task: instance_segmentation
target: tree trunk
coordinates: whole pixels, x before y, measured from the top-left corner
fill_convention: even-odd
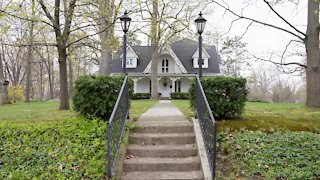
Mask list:
[[[54,74],[53,68],[54,64],[53,65],[54,61],[52,56],[52,58],[50,58],[50,53],[48,45],[46,48],[47,52],[47,61],[49,62],[46,62],[47,64],[48,81],[49,83],[50,99],[53,99],[54,98],[53,91]]]
[[[5,78],[4,73],[3,61],[5,57],[4,54],[4,48],[2,44],[2,52],[0,52],[0,105],[9,103],[8,96],[7,86],[4,86],[4,82]]]
[[[2,55],[0,52],[0,105],[5,104],[4,95],[5,92],[4,79],[5,81],[4,76],[3,66],[2,59]]]
[[[100,35],[101,43],[101,51],[99,69],[99,74],[102,75],[110,75],[111,73],[111,64],[112,56],[111,51],[112,51],[110,46],[111,46],[109,42],[108,33],[108,29],[107,31],[103,33]]]
[[[159,46],[158,41],[159,43],[158,32],[158,0],[153,0],[153,12],[151,18],[151,41],[152,53],[151,72],[151,98],[154,99],[158,99],[158,74],[157,70],[158,60],[158,54]]]
[[[100,38],[101,52],[99,64],[99,74],[102,75],[109,75],[111,74],[111,70],[112,50],[112,41],[114,33],[114,24],[112,24],[112,20],[114,16],[114,8],[115,4],[114,0],[103,0],[105,1],[100,1],[99,6],[99,25],[100,23],[99,30],[104,32],[100,33]]]
[[[68,82],[67,77],[68,79],[67,72],[67,54],[65,45],[64,47],[60,45],[58,46],[59,58],[59,70],[60,88],[60,110],[68,110],[70,109],[68,91]]]
[[[305,44],[306,48],[307,58],[307,70],[306,74],[307,84],[307,96],[306,105],[309,107],[319,108],[320,106],[320,61],[319,38],[319,1],[312,0],[308,0],[308,15],[307,32],[307,36]]]
[[[25,102],[30,102],[30,90],[32,85],[32,81],[31,76],[32,78],[31,69],[31,62],[33,58],[32,52],[33,50],[33,41],[34,37],[33,33],[34,29],[34,21],[31,21],[30,30],[30,35],[29,40],[30,45],[28,47],[27,61],[26,68],[26,85],[25,98]],[[35,0],[32,0],[32,19],[34,18],[35,14]]]
[[[72,96],[73,88],[73,68],[72,70],[73,64],[72,59],[74,58],[69,58],[68,61],[69,76],[69,100]]]

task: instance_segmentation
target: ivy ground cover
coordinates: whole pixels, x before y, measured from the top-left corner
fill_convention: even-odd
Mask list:
[[[68,111],[58,111],[59,102],[34,102],[32,103],[22,103],[0,106],[0,179],[106,179],[107,160],[106,159],[106,122],[95,120],[86,120],[85,118],[79,117],[72,110]],[[156,103],[158,101],[131,101],[131,113],[133,117],[137,117]]]

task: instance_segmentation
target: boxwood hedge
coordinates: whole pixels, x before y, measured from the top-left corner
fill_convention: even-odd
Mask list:
[[[185,92],[172,92],[171,95],[171,99],[190,99],[189,93]]]
[[[115,104],[123,82],[124,78],[123,76],[99,76],[90,75],[86,76],[79,77],[75,83],[75,88],[73,99],[74,110],[78,112],[85,117],[90,119],[97,118],[105,120],[108,120],[111,114]],[[132,83],[133,82],[129,81],[130,87],[132,87]]]
[[[206,77],[200,80],[203,87],[205,93],[214,116],[217,120],[222,119],[229,119],[238,118],[242,115],[247,97],[248,92],[246,88],[246,79],[242,78],[229,77],[219,76],[213,77]],[[196,79],[194,79],[189,90],[191,97],[191,106],[194,107],[195,105],[195,83]]]

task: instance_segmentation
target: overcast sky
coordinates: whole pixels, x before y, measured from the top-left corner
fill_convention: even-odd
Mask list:
[[[271,53],[275,55],[273,61],[280,61],[280,57],[290,40],[297,38],[285,32],[273,28],[253,23],[243,37],[242,41],[247,43],[247,47],[250,53],[260,57],[269,57]],[[293,30],[271,11],[269,7],[261,0],[225,0],[232,10],[240,14],[242,10],[243,15],[254,19],[285,28],[294,32]],[[215,31],[221,34],[227,33],[232,21],[238,17],[236,17],[213,3],[204,7],[203,7],[208,24],[207,23],[206,31]],[[306,32],[307,12],[307,1],[302,1],[297,4],[287,3],[277,4],[274,8],[288,21],[297,28],[303,32]],[[245,31],[250,21],[242,19],[234,22],[230,32],[224,36],[229,36],[242,35]],[[289,45],[287,56],[292,52],[300,51],[304,53],[304,48],[298,48],[295,44]],[[300,57],[286,57],[285,62],[294,61],[302,62],[305,60]],[[276,68],[272,64],[264,63],[263,65],[272,69]],[[290,76],[286,76],[296,81],[301,79]],[[224,2],[217,0],[222,4]],[[251,4],[247,5],[249,1]]]

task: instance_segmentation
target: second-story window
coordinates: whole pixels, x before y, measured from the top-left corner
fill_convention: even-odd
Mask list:
[[[163,59],[162,62],[162,73],[168,73],[169,71],[169,63],[168,59]]]

